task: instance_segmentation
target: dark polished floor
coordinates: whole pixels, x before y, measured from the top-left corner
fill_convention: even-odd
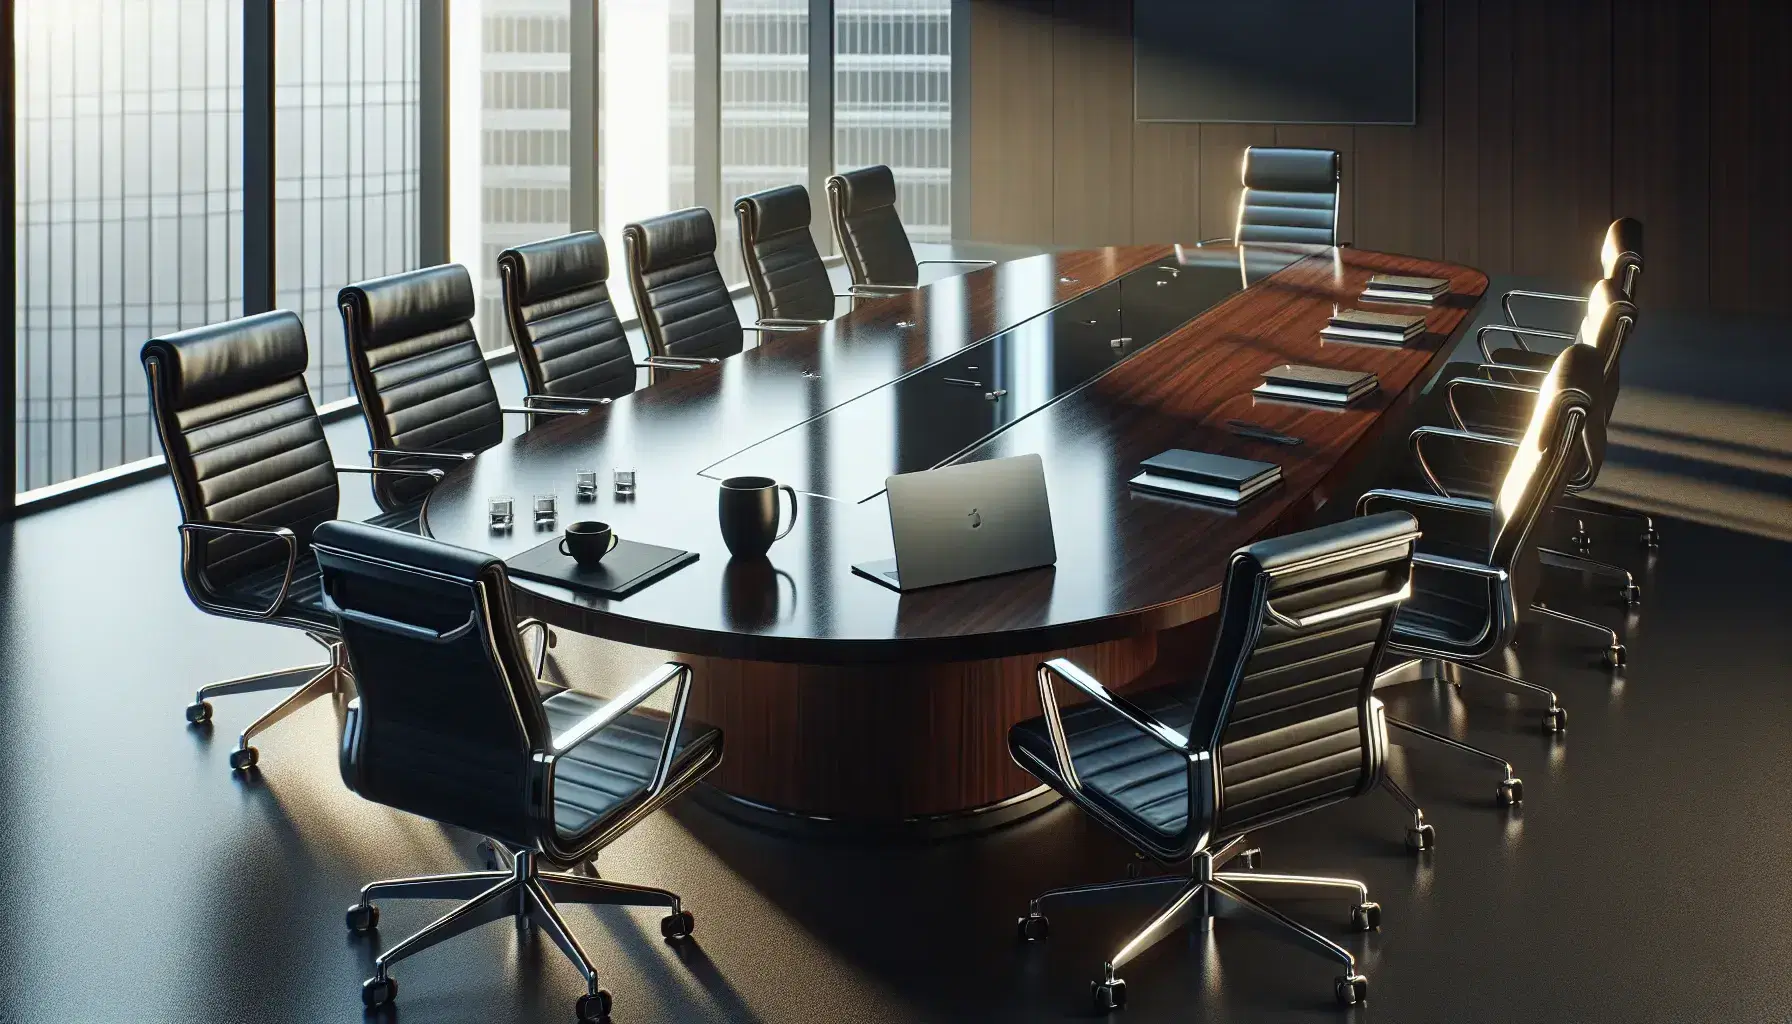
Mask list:
[[[1792,1019],[1791,927],[1792,758],[1792,632],[1786,629],[1792,545],[1737,529],[1673,519],[1651,566],[1625,532],[1596,533],[1596,553],[1644,569],[1645,603],[1633,614],[1569,576],[1551,581],[1555,603],[1620,627],[1630,646],[1630,667],[1618,678],[1593,665],[1594,648],[1569,628],[1528,629],[1517,650],[1524,675],[1557,688],[1572,717],[1563,737],[1545,738],[1532,715],[1495,697],[1416,689],[1392,700],[1395,711],[1506,753],[1527,783],[1522,810],[1497,810],[1491,773],[1424,750],[1397,755],[1396,770],[1425,804],[1440,845],[1418,861],[1401,848],[1402,817],[1378,795],[1263,832],[1264,869],[1359,876],[1386,910],[1381,933],[1350,936],[1342,907],[1295,907],[1295,914],[1358,950],[1373,991],[1354,1019],[1397,1021],[1780,1021]],[[186,730],[179,715],[197,683],[311,660],[311,644],[282,630],[205,618],[187,603],[176,579],[175,503],[165,482],[150,482],[0,529],[0,1022],[329,1022],[361,1019],[358,990],[376,948],[422,924],[440,907],[389,903],[375,941],[347,936],[341,912],[366,880],[473,865],[472,839],[351,796],[336,777],[332,710],[319,704],[264,736],[260,777],[233,780],[224,763],[234,735],[271,697],[222,698],[212,737]],[[678,889],[698,918],[697,942],[681,950],[662,944],[651,912],[568,910],[617,1001],[617,1021],[1023,1021],[1088,1019],[1086,981],[1147,908],[1062,912],[1048,944],[1016,944],[1012,919],[1041,888],[1123,875],[1129,851],[1067,808],[982,838],[912,846],[800,842],[753,833],[688,806],[648,820],[603,856],[604,874]],[[1328,963],[1225,921],[1207,938],[1174,937],[1130,967],[1128,1022],[1334,1020]],[[496,923],[399,966],[401,1020],[491,1022],[569,1020],[580,981],[550,942]],[[566,669],[582,685],[618,682],[653,654],[573,644],[585,663]],[[339,461],[357,461],[360,426],[333,426]],[[365,492],[350,485],[349,515],[367,510]]]

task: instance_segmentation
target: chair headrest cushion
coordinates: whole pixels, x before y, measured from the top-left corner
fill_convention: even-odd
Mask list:
[[[308,351],[303,324],[292,311],[276,310],[231,321],[204,326],[146,341],[140,355],[146,364],[153,359],[157,365],[165,398],[175,410],[185,410],[231,395],[240,394],[303,375],[308,365]]]
[[[752,235],[761,238],[776,236],[798,229],[808,230],[811,219],[811,208],[807,190],[801,185],[788,185],[743,196],[736,203],[736,211],[745,217],[752,226]]]
[[[632,257],[639,272],[648,273],[714,254],[717,242],[714,222],[707,208],[693,207],[626,225],[625,239],[632,239]]]
[[[446,264],[367,281],[345,287],[339,293],[338,304],[352,306],[363,327],[366,346],[375,348],[442,330],[471,321],[475,310],[475,299],[470,274],[460,264]]]
[[[1296,192],[1333,192],[1339,171],[1339,153],[1326,149],[1267,147],[1248,147],[1245,153],[1243,183],[1247,188],[1273,191]]]
[[[604,283],[610,274],[607,249],[601,236],[596,231],[584,231],[513,247],[501,253],[498,260],[500,267],[506,268],[516,301],[525,305],[542,302],[576,290]]]
[[[849,216],[858,215],[877,208],[894,206],[897,198],[896,187],[891,169],[885,165],[876,165],[831,176],[828,185],[840,195],[842,211]]]

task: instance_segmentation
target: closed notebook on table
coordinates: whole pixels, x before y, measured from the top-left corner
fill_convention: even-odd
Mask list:
[[[1384,274],[1372,274],[1367,283],[1368,288],[1374,290],[1425,294],[1436,296],[1448,293],[1450,285],[1448,280],[1440,278]]]
[[[1376,388],[1379,384],[1375,372],[1350,370],[1301,364],[1284,364],[1264,372],[1264,383],[1276,386],[1329,393],[1344,397]]]
[[[1141,466],[1148,474],[1244,492],[1280,476],[1280,467],[1270,463],[1182,449],[1171,449],[1142,461]]]

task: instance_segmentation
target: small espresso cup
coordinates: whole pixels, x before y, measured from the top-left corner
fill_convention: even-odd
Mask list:
[[[719,488],[718,512],[720,527],[724,540],[732,555],[751,558],[764,555],[773,542],[786,536],[794,526],[798,510],[794,489],[766,477],[743,476],[724,479]],[[790,523],[779,533],[780,512],[778,490],[790,493],[791,513]]]
[[[570,556],[580,565],[586,567],[596,567],[615,546],[619,540],[608,523],[593,521],[579,521],[569,524],[558,545],[559,552]]]

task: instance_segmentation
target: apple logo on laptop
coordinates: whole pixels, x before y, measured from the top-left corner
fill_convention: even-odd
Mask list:
[[[980,528],[982,521],[979,510],[974,507],[968,514],[973,529]]]

